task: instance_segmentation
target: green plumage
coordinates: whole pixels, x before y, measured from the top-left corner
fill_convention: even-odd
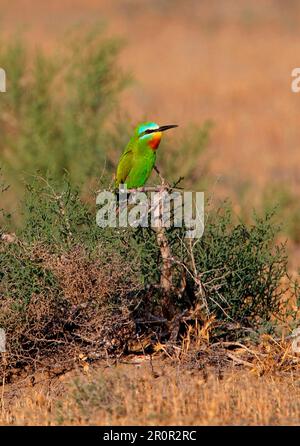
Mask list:
[[[133,135],[125,149],[119,161],[116,174],[115,187],[118,188],[120,184],[126,184],[127,189],[135,189],[144,186],[148,179],[155,165],[156,159],[156,150],[158,147],[162,136],[162,132],[170,128],[177,127],[177,125],[158,126],[158,124],[151,122],[147,122],[139,125],[136,128]]]
[[[148,137],[144,136],[144,138],[139,136],[139,126],[135,131],[134,135],[130,140],[123,153],[119,161],[117,169],[115,185],[117,187],[121,184],[126,184],[127,188],[130,189],[141,187],[146,183],[154,167],[156,159],[156,153],[149,145],[149,141],[152,136],[150,133]]]

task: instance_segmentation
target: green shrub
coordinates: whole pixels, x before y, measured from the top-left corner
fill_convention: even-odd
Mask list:
[[[7,93],[1,97],[0,114],[1,143],[0,152],[0,160],[10,167],[11,176],[13,180],[15,175],[35,173],[38,169],[43,176],[49,172],[56,178],[60,178],[68,170],[72,184],[81,184],[99,174],[111,147],[108,142],[115,129],[107,127],[108,119],[112,119],[112,114],[116,109],[118,94],[127,84],[128,76],[123,74],[116,64],[116,59],[122,46],[120,40],[104,38],[102,30],[97,27],[88,33],[76,32],[65,45],[60,54],[46,54],[40,49],[34,54],[30,53],[21,39],[9,42],[4,42],[0,48],[0,62],[7,72]]]
[[[175,261],[173,268],[173,276],[175,291],[174,301],[183,310],[191,301],[195,304],[200,304],[203,312],[208,317],[215,315],[218,321],[236,322],[242,326],[256,328],[263,325],[268,325],[268,322],[281,312],[286,291],[291,284],[288,278],[288,262],[285,244],[276,244],[279,228],[274,223],[273,213],[268,214],[263,217],[254,216],[252,224],[247,225],[242,222],[235,222],[235,218],[231,208],[228,204],[223,204],[217,212],[208,211],[203,237],[198,240],[191,241],[185,238],[185,230],[170,228],[167,232],[168,242]],[[160,253],[158,249],[154,232],[148,229],[138,229],[133,236],[139,246],[140,272],[144,283],[159,283],[160,269],[156,266],[161,264]],[[183,273],[188,283],[186,292],[176,297],[176,289],[180,289]]]
[[[232,211],[227,208],[219,212],[212,218],[208,219],[203,237],[195,247],[194,251],[196,267],[200,274],[203,285],[206,292],[209,311],[215,314],[220,319],[227,319],[239,322],[247,326],[253,326],[269,320],[271,316],[278,313],[285,289],[281,281],[287,274],[287,257],[284,244],[275,245],[279,229],[274,223],[271,214],[261,217],[254,215],[254,223],[246,226],[242,221],[234,225]]]
[[[82,201],[77,190],[72,187],[66,178],[63,185],[55,180],[36,177],[27,188],[24,203],[24,225],[18,229],[15,240],[11,242],[0,241],[0,325],[8,332],[10,364],[23,364],[35,360],[38,351],[39,361],[50,357],[56,349],[70,349],[80,347],[81,351],[87,351],[91,348],[99,355],[124,351],[128,342],[136,337],[136,323],[140,330],[149,330],[158,339],[166,339],[169,328],[161,331],[162,327],[139,322],[160,315],[163,302],[163,295],[159,287],[162,260],[155,233],[151,228],[100,228],[96,225],[95,210]],[[285,288],[290,285],[287,274],[287,261],[284,245],[275,245],[277,229],[273,224],[271,213],[263,218],[255,216],[252,226],[236,222],[229,205],[223,205],[217,213],[208,208],[205,231],[201,239],[192,241],[184,238],[184,228],[168,228],[167,236],[172,255],[173,282],[172,299],[176,315],[199,307],[202,321],[212,317],[225,328],[225,336],[230,335],[225,325],[235,323],[240,327],[257,331],[275,326],[276,317],[280,315],[285,295]],[[237,330],[232,336],[241,336],[241,330]]]
[[[207,206],[205,231],[203,237],[190,243],[185,237],[185,228],[171,228],[167,230],[168,241],[172,254],[177,262],[174,266],[176,280],[181,280],[182,264],[188,272],[187,279],[194,288],[195,284],[191,279],[196,273],[204,288],[208,313],[216,315],[219,319],[234,320],[249,326],[255,322],[268,321],[279,309],[284,290],[281,285],[281,280],[287,276],[287,257],[284,244],[276,244],[279,227],[273,222],[274,216],[271,212],[264,217],[254,216],[252,224],[247,225],[240,221],[236,221],[230,206],[225,203],[216,213]],[[155,233],[151,228],[109,228],[101,229],[95,223],[95,209],[82,202],[77,191],[66,180],[63,187],[50,180],[37,178],[27,190],[25,202],[25,224],[19,233],[20,237],[30,243],[42,242],[53,249],[62,250],[81,245],[93,252],[101,244],[106,253],[117,252],[130,267],[133,273],[138,275],[142,286],[159,284],[161,261]],[[184,305],[179,298],[178,305]],[[194,272],[191,265],[194,260]]]

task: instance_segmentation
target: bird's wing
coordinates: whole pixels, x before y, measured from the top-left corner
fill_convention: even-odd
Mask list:
[[[117,169],[115,184],[115,187],[117,187],[125,182],[132,167],[133,161],[133,153],[131,149],[127,149],[122,155],[119,162]]]

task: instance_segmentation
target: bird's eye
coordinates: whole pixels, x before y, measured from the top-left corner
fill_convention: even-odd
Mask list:
[[[145,130],[144,134],[149,134],[153,132],[153,130],[152,129],[148,129],[146,130]]]

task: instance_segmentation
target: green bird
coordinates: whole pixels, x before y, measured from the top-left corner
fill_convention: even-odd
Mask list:
[[[131,138],[120,158],[117,169],[115,181],[115,187],[118,188],[120,184],[126,184],[127,189],[135,189],[144,186],[148,179],[155,165],[156,157],[156,151],[160,143],[162,136],[162,132],[175,127],[179,127],[176,125],[168,125],[160,126],[153,122],[147,122],[138,125],[135,129],[134,134]]]

